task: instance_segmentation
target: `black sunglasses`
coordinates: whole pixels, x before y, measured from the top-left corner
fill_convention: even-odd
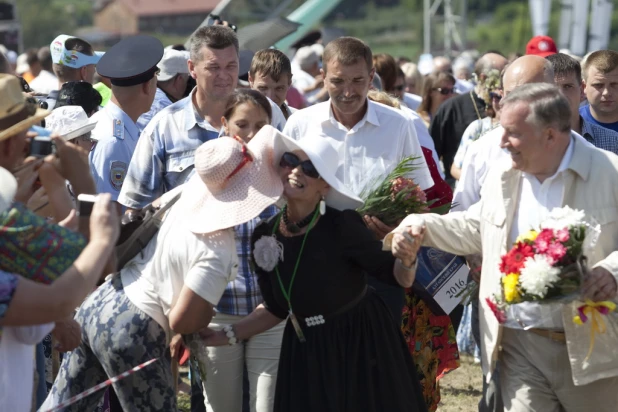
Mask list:
[[[449,95],[454,93],[454,88],[435,88],[432,90],[438,91],[440,94],[445,95]]]
[[[497,100],[497,102],[500,102],[502,98],[502,95],[498,93],[490,92],[489,95],[490,99],[493,100]]]
[[[279,166],[284,168],[288,167],[294,169],[300,166],[302,171],[306,176],[316,179],[320,177],[319,173],[313,164],[310,160],[306,160],[301,162],[299,158],[296,154],[290,152],[286,152],[282,155]]]

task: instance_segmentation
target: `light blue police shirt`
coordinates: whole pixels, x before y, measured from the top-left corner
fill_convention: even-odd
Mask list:
[[[102,109],[91,117],[98,120],[96,127],[92,131],[92,137],[98,141],[94,149],[89,156],[91,170],[98,193],[110,193],[113,200],[117,200],[127,173],[128,167],[138,142],[139,132],[136,124],[128,115],[111,101]]]

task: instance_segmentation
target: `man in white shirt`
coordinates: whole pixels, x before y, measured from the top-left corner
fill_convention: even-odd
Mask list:
[[[511,155],[499,164],[494,164],[484,184],[482,199],[464,212],[453,213],[446,216],[415,215],[405,220],[400,227],[413,226],[413,233],[425,229],[423,244],[457,254],[483,253],[483,263],[480,287],[483,370],[489,379],[498,361],[503,372],[500,377],[505,410],[509,412],[544,411],[614,411],[618,400],[618,361],[614,355],[615,338],[598,337],[591,358],[586,358],[590,342],[590,327],[579,327],[571,320],[580,303],[558,303],[559,316],[549,316],[548,310],[552,305],[531,303],[511,317],[534,327],[513,329],[499,324],[487,300],[501,293],[500,257],[509,249],[516,238],[546,219],[552,208],[568,206],[584,212],[587,218],[600,222],[603,226],[597,242],[586,250],[590,269],[581,287],[581,299],[589,299],[596,302],[616,299],[618,271],[615,209],[618,205],[618,193],[615,182],[618,177],[618,157],[612,153],[595,148],[572,135],[569,102],[554,85],[536,83],[520,86],[505,98],[501,114],[503,132],[500,144]],[[616,317],[607,315],[608,332],[616,327]]]
[[[298,49],[294,57],[292,67],[292,86],[301,92],[309,104],[315,103],[317,96],[323,88],[323,79],[320,78],[320,56],[316,47],[312,46],[306,46]]]
[[[371,49],[361,40],[351,37],[341,37],[329,43],[324,50],[322,75],[330,100],[299,111],[291,115],[284,130],[285,134],[297,140],[305,136],[328,139],[338,152],[340,161],[336,175],[350,190],[359,195],[368,184],[392,171],[402,158],[411,155],[418,156],[418,168],[411,176],[424,191],[434,185],[412,122],[398,110],[367,100],[367,94],[374,78],[374,72]],[[380,240],[392,229],[375,217],[365,216],[365,222]],[[392,305],[390,309],[396,312],[396,305]],[[387,302],[394,300],[386,297]],[[403,297],[400,289],[399,294]]]

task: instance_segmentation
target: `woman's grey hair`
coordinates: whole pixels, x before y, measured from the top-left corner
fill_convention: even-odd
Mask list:
[[[512,91],[502,100],[501,105],[503,108],[509,105],[521,102],[527,103],[530,110],[530,113],[526,121],[535,125],[541,128],[554,127],[563,132],[569,132],[571,129],[571,109],[568,100],[563,96],[555,85],[546,83],[532,83],[519,86]]]

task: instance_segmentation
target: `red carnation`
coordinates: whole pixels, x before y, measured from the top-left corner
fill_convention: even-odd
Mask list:
[[[535,241],[535,246],[538,253],[546,253],[554,237],[554,231],[551,229],[543,229],[538,235]]]
[[[520,271],[523,267],[526,259],[534,256],[534,251],[531,245],[524,242],[518,242],[506,255],[502,256],[500,267],[500,271],[505,274],[516,273],[520,273]]]

